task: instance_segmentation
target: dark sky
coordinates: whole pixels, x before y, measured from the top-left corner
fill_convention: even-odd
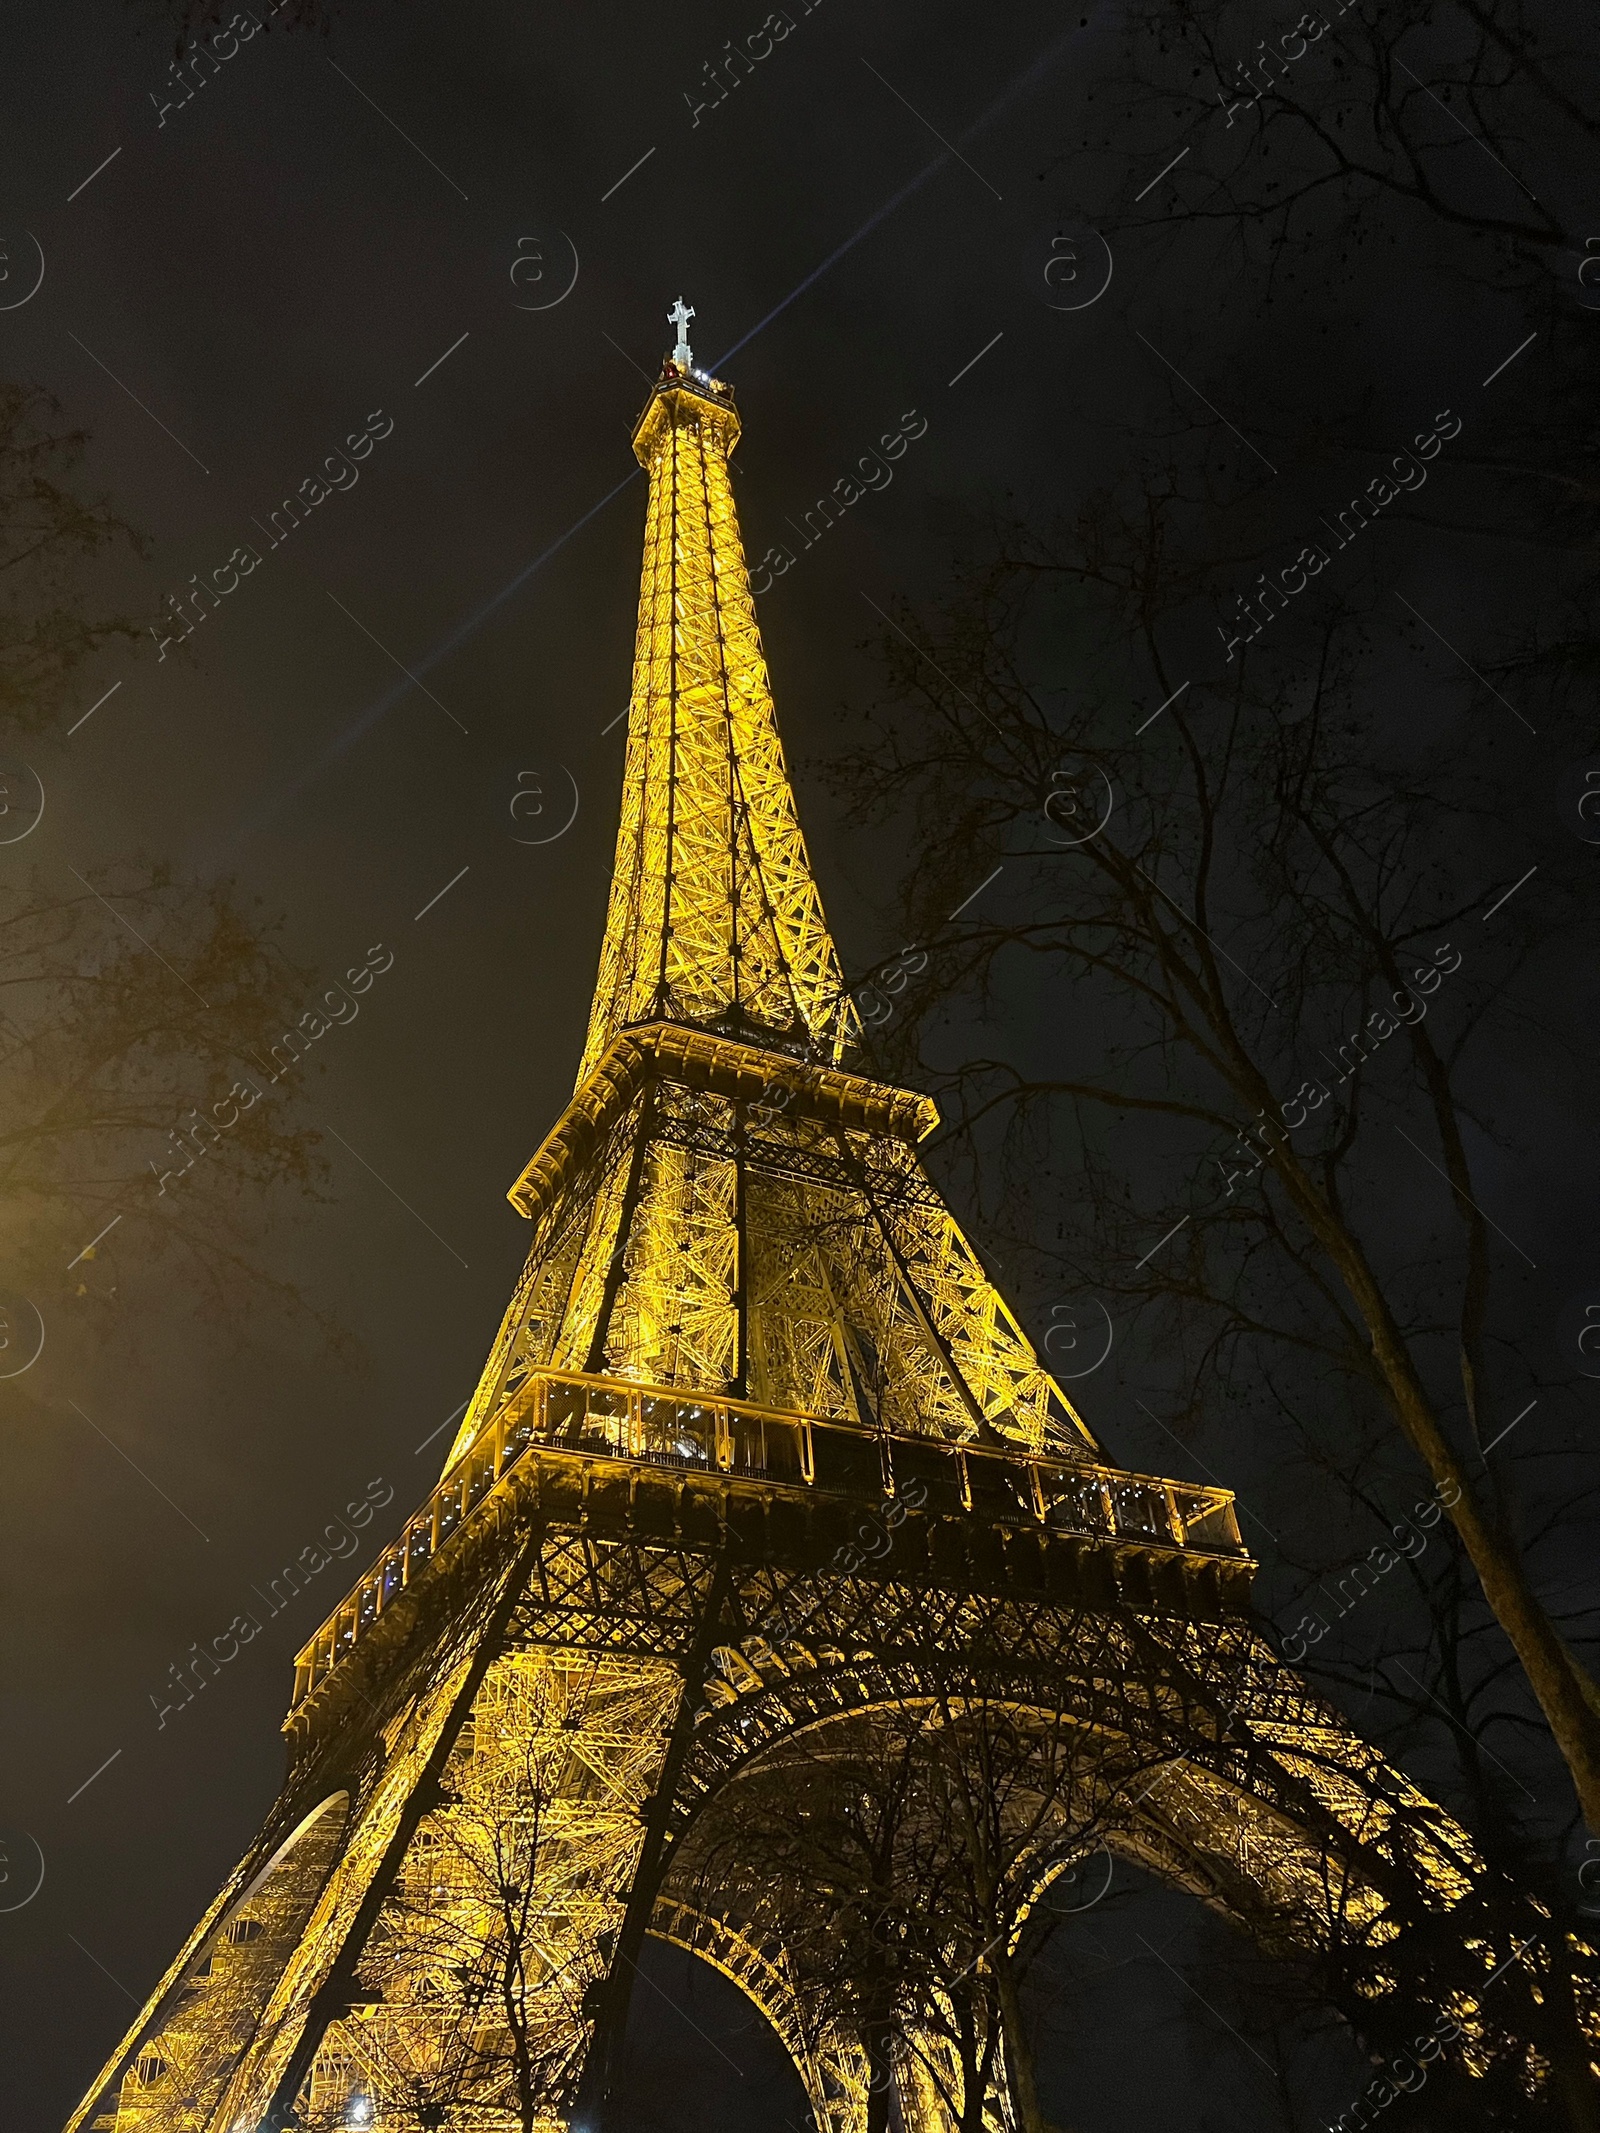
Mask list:
[[[2,374],[44,384],[92,434],[85,477],[151,538],[150,557],[107,574],[104,591],[144,613],[249,542],[264,558],[177,658],[107,651],[79,675],[76,730],[29,746],[49,803],[26,860],[95,877],[141,855],[237,879],[283,919],[291,952],[329,981],[381,942],[394,956],[352,1025],[331,1033],[301,1102],[333,1161],[330,1204],[261,1214],[260,1254],[355,1336],[342,1362],[300,1330],[199,1326],[182,1288],[104,1255],[93,1279],[122,1289],[115,1339],[54,1319],[11,1445],[5,1510],[10,1743],[3,1821],[43,1845],[45,1888],[1,1927],[19,2130],[57,2126],[251,1833],[277,1788],[291,1653],[339,1595],[340,1568],[160,1731],[150,1703],[170,1662],[224,1627],[258,1584],[370,1479],[392,1487],[387,1532],[423,1492],[497,1324],[527,1237],[503,1195],[570,1091],[600,934],[620,778],[644,494],[627,440],[680,293],[695,306],[696,357],[735,383],[745,426],[737,492],[753,560],[878,437],[915,411],[927,421],[883,492],[867,496],[761,600],[760,616],[812,851],[848,967],[893,947],[881,848],[842,820],[809,766],[850,738],[869,690],[877,607],[938,591],[958,514],[991,495],[1067,503],[1169,408],[1170,381],[1138,330],[1184,364],[1189,307],[1209,289],[1204,260],[1161,280],[1121,253],[1103,299],[1073,314],[1042,300],[1049,237],[1074,191],[1056,161],[1076,136],[1105,46],[1075,9],[817,4],[722,105],[691,116],[705,62],[760,23],[755,6],[460,7],[336,0],[328,33],[260,33],[158,125],[171,46],[156,12],[96,1],[9,17],[0,210],[43,248],[43,287],[0,321]],[[1096,2075],[1062,2123],[1198,2125],[1172,2039],[1113,2102]],[[391,424],[348,487],[267,552],[257,522],[368,420]],[[1403,289],[1374,326],[1420,365],[1446,332],[1418,323]],[[564,835],[526,845],[510,803],[530,772]],[[32,246],[11,238],[13,289]]]

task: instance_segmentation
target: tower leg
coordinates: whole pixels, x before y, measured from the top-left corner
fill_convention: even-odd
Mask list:
[[[683,1691],[683,1674],[673,1661],[532,1648],[505,1653],[488,1669],[434,1799],[419,1822],[360,1956],[358,1977],[320,2039],[294,2097],[296,2120],[310,2132],[367,2119],[446,2125],[468,2107],[485,2126],[536,2132],[563,2124],[597,2018],[645,1845],[649,1804],[657,1791]]]

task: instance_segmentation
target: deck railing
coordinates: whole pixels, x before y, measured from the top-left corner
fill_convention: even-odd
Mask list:
[[[296,1657],[295,1706],[321,1682],[510,1468],[535,1444],[590,1457],[753,1478],[779,1488],[878,1500],[906,1496],[930,1515],[972,1513],[1010,1524],[1035,1524],[1067,1533],[1236,1558],[1244,1556],[1231,1491],[1043,1456],[869,1432],[841,1422],[770,1410],[745,1402],[593,1375],[542,1369],[532,1374],[445,1476],[406,1527]]]

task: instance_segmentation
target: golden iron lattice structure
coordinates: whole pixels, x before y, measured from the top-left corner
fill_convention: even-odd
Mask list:
[[[1482,1869],[1466,1837],[1281,1664],[1250,1622],[1248,1559],[1228,1492],[1118,1470],[1043,1365],[915,1154],[938,1117],[928,1097],[874,1079],[808,861],[780,743],[729,481],[739,424],[730,387],[693,369],[685,323],[633,437],[650,486],[621,823],[593,1010],[575,1095],[509,1195],[531,1224],[530,1256],[437,1487],[298,1657],[283,1795],[70,2124],[104,2133],[228,2133],[369,2126],[504,2133],[604,2122],[634,1973],[647,1934],[710,1962],[748,1994],[793,2057],[820,2133],[863,2133],[892,2089],[902,2125],[946,2133],[979,2087],[992,2133],[1029,2121],[1015,2042],[962,2059],[956,1999],[979,1991],[996,2022],[1002,1957],[1053,1880],[1101,1844],[1196,1894],[1269,1947],[1332,1963],[1369,2035],[1398,2033],[1402,1945],[1455,1948],[1453,1973],[1426,1959],[1473,2055],[1475,1993],[1511,1949],[1479,1920]],[[892,1766],[914,1770],[906,1842],[929,1844],[929,1801],[964,1798],[962,1897],[981,1885],[993,1936],[950,1911],[913,1988],[868,1941],[864,1976],[833,1974],[853,1910],[794,1869],[792,1803],[847,1769],[863,1794]],[[1004,1744],[1005,1799],[972,1790]]]

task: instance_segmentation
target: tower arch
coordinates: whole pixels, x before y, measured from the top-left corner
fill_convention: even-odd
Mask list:
[[[349,1792],[341,1789],[322,1799],[261,1859],[258,1848],[249,1853],[195,1933],[73,2122],[76,2126],[98,2104],[110,2133],[166,2133],[169,2127],[209,2122],[241,2056],[255,2038],[271,1988],[303,1936],[337,1861],[351,1806]]]

